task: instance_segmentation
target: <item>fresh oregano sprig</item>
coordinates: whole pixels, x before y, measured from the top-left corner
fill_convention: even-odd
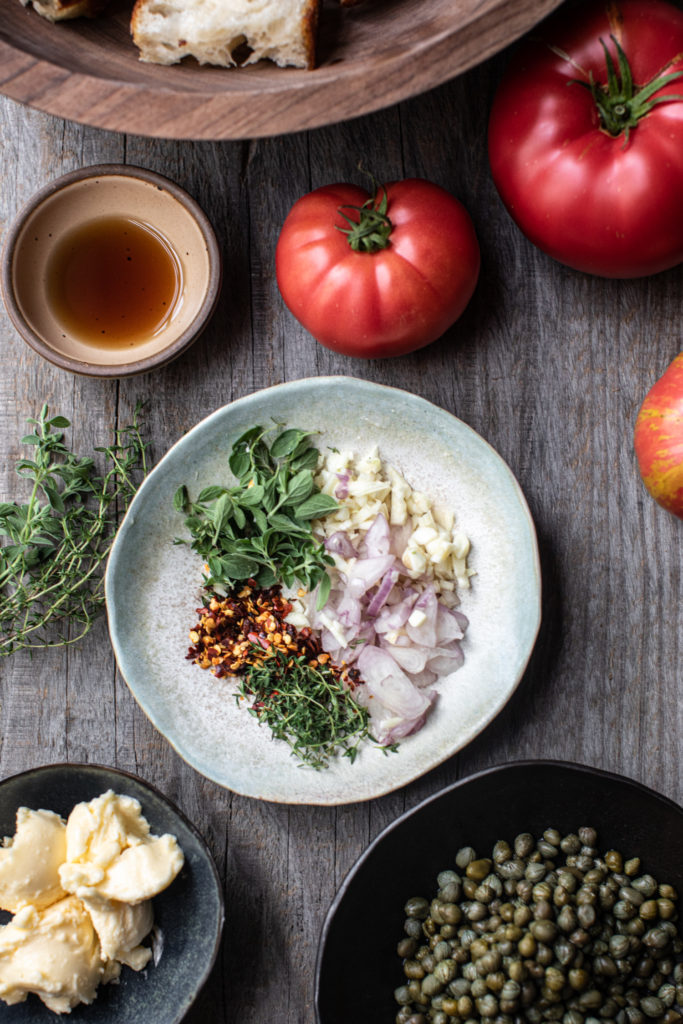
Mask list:
[[[331,586],[326,567],[335,564],[323,545],[314,538],[310,522],[338,508],[334,499],[320,492],[313,478],[320,454],[310,441],[311,433],[295,428],[285,430],[255,426],[246,432],[234,443],[229,460],[230,469],[239,482],[235,486],[214,485],[204,488],[192,502],[187,487],[183,484],[174,495],[174,508],[186,515],[185,524],[191,536],[190,546],[200,554],[209,570],[205,580],[207,588],[223,587],[229,591],[242,581],[253,578],[262,589],[279,582],[292,587],[298,582],[309,591],[319,585],[319,606],[325,604]],[[269,446],[268,439],[275,431],[279,431]],[[188,543],[180,538],[175,543]]]
[[[6,656],[20,650],[73,644],[84,636],[104,607],[103,570],[116,527],[116,513],[124,512],[137,488],[137,477],[146,473],[145,444],[140,433],[140,406],[136,407],[132,424],[116,431],[112,445],[93,449],[101,455],[104,468],[100,473],[93,458],[77,456],[65,446],[63,430],[71,425],[63,416],[49,417],[48,406],[44,404],[37,419],[28,419],[35,429],[21,440],[32,449],[31,456],[20,460],[16,467],[18,474],[32,483],[27,503],[0,502],[0,536],[7,540],[0,548],[0,655]]]
[[[248,676],[241,680],[237,703],[245,699],[250,701],[249,712],[270,728],[274,738],[286,741],[302,764],[319,770],[327,767],[332,757],[340,753],[354,763],[361,743],[367,740],[373,741],[369,728],[370,722],[368,710],[357,703],[329,665],[311,666],[305,655],[292,658],[280,651],[275,651],[273,656],[264,660],[259,666],[250,668]],[[397,745],[379,748],[385,752],[396,751]]]

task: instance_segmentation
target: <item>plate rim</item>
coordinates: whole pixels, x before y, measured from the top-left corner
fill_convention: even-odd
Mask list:
[[[457,754],[483,732],[503,710],[519,687],[536,644],[542,621],[542,578],[538,539],[532,515],[520,484],[507,462],[485,438],[453,413],[416,394],[397,387],[347,375],[299,378],[256,390],[222,406],[207,415],[174,442],[142,482],[118,528],[107,562],[105,574],[105,595],[108,629],[117,667],[131,694],[152,725],[184,761],[200,774],[217,784],[239,795],[284,805],[335,806],[369,801],[400,789],[433,770]],[[526,654],[520,663],[514,682],[504,696],[460,743],[411,777],[395,784],[388,783],[370,794],[356,795],[350,798],[339,797],[311,799],[302,799],[273,795],[264,796],[237,788],[198,767],[180,739],[168,736],[157,724],[151,711],[140,698],[124,673],[119,656],[116,606],[113,599],[114,581],[120,549],[125,543],[125,538],[135,521],[139,506],[143,504],[146,490],[153,486],[157,472],[187,438],[223,415],[227,409],[237,405],[245,405],[278,391],[294,389],[298,386],[335,387],[340,385],[376,391],[380,390],[400,397],[404,401],[427,407],[452,420],[487,449],[503,467],[516,495],[527,532],[533,572],[535,617]]]

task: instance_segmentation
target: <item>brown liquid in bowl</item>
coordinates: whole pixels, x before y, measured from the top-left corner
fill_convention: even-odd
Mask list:
[[[178,258],[165,238],[145,223],[118,216],[108,216],[92,220],[68,232],[55,247],[47,268],[47,296],[50,307],[64,330],[80,340],[101,347],[118,348],[144,343],[160,331],[171,317],[182,291],[182,272]]]

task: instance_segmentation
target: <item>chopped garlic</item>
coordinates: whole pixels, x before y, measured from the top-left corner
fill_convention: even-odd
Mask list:
[[[346,533],[354,546],[361,540],[379,514],[383,514],[389,524],[406,528],[405,548],[400,559],[418,589],[432,582],[440,598],[450,607],[458,603],[456,589],[468,589],[472,570],[466,565],[471,543],[456,525],[453,511],[445,506],[433,504],[427,494],[414,489],[393,466],[383,465],[376,445],[365,456],[357,457],[350,451],[337,452],[329,450],[321,456],[315,481],[321,490],[337,499],[340,508],[314,523],[314,532],[323,539],[339,531]],[[335,555],[336,568],[347,575],[348,563]]]

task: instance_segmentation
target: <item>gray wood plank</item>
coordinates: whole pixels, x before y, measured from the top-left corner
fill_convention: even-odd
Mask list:
[[[153,461],[200,419],[226,402],[281,381],[324,374],[348,374],[411,390],[463,418],[501,453],[518,477],[537,525],[542,559],[544,620],[536,649],[519,688],[497,719],[460,754],[398,792],[371,802],[336,808],[285,807],[239,797],[204,779],[185,764],[142,714],[115,668],[103,621],[80,648],[16,656],[0,663],[0,777],[50,760],[95,760],[129,769],[150,780],[175,800],[206,837],[225,885],[227,912],[225,939],[217,967],[188,1020],[249,1024],[313,1024],[313,970],[319,932],[336,888],[370,840],[402,811],[469,772],[511,759],[553,757],[597,765],[642,781],[683,802],[681,664],[683,645],[681,524],[650,501],[639,479],[632,447],[633,422],[642,397],[680,348],[682,268],[645,280],[618,283],[586,277],[552,262],[523,238],[502,207],[489,176],[484,139],[488,105],[506,59],[505,54],[445,86],[377,115],[303,134],[250,143],[181,143],[106,134],[57,121],[0,99],[0,223],[4,232],[20,205],[45,181],[80,164],[122,160],[164,172],[194,195],[214,223],[224,255],[225,279],[219,310],[203,336],[183,357],[157,373],[110,384],[71,377],[46,365],[20,341],[2,313],[0,338],[6,358],[0,385],[0,495],[18,494],[14,468],[25,420],[44,398],[74,421],[74,444],[104,443],[115,426],[128,421],[138,400],[144,400]],[[352,361],[317,344],[284,308],[274,277],[274,248],[283,219],[301,193],[334,180],[362,181],[358,158],[380,177],[425,176],[459,197],[473,216],[482,249],[482,277],[468,310],[442,339],[420,352],[395,360]]]

